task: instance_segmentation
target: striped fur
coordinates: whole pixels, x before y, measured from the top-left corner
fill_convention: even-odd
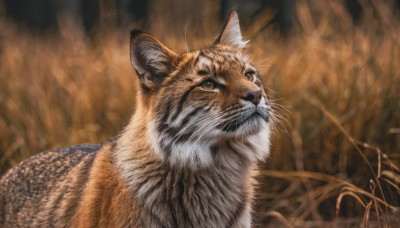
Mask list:
[[[178,54],[169,49],[151,35],[137,30],[131,31],[131,60],[140,80],[136,111],[127,127],[118,137],[102,145],[83,145],[41,153],[20,164],[8,172],[0,181],[0,227],[7,227],[154,227],[250,227],[255,167],[257,162],[264,159],[269,154],[270,107],[260,79],[260,74],[243,53],[246,42],[242,40],[237,15],[234,11],[213,46],[199,50]]]

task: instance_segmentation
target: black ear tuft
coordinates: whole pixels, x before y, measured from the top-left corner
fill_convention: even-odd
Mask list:
[[[132,29],[130,33],[131,39],[138,35],[138,34],[143,33],[144,33],[144,32],[138,29],[133,29],[133,31]]]

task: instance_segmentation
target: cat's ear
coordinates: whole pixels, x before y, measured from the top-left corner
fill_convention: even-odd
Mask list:
[[[130,57],[131,63],[135,69],[140,79],[142,84],[148,89],[152,90],[158,88],[163,81],[173,69],[173,65],[174,61],[177,57],[177,54],[165,46],[153,36],[147,33],[143,32],[139,30],[132,30],[130,40]]]
[[[247,45],[248,41],[244,41],[242,37],[240,27],[238,15],[236,11],[232,11],[229,16],[229,17],[224,26],[221,33],[220,34],[216,39],[214,43],[215,44],[219,44],[227,46],[230,46],[237,49],[241,49],[245,47]]]

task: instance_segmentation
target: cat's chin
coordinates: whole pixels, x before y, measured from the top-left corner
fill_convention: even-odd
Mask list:
[[[234,131],[233,132],[225,133],[225,137],[228,138],[243,138],[254,135],[258,134],[264,130],[262,129],[269,128],[269,122],[261,116],[259,115],[255,115],[250,117],[250,118]]]
[[[244,125],[241,129],[236,132],[236,136],[228,140],[233,148],[234,149],[241,152],[243,156],[247,157],[248,160],[254,162],[260,161],[264,161],[269,155],[270,147],[270,125],[267,121],[262,121],[256,126],[252,124]]]

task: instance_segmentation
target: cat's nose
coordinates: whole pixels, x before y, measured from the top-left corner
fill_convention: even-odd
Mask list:
[[[262,91],[259,89],[255,90],[251,90],[246,92],[241,98],[244,100],[249,101],[256,105],[258,105],[258,104],[260,101],[262,97]]]

